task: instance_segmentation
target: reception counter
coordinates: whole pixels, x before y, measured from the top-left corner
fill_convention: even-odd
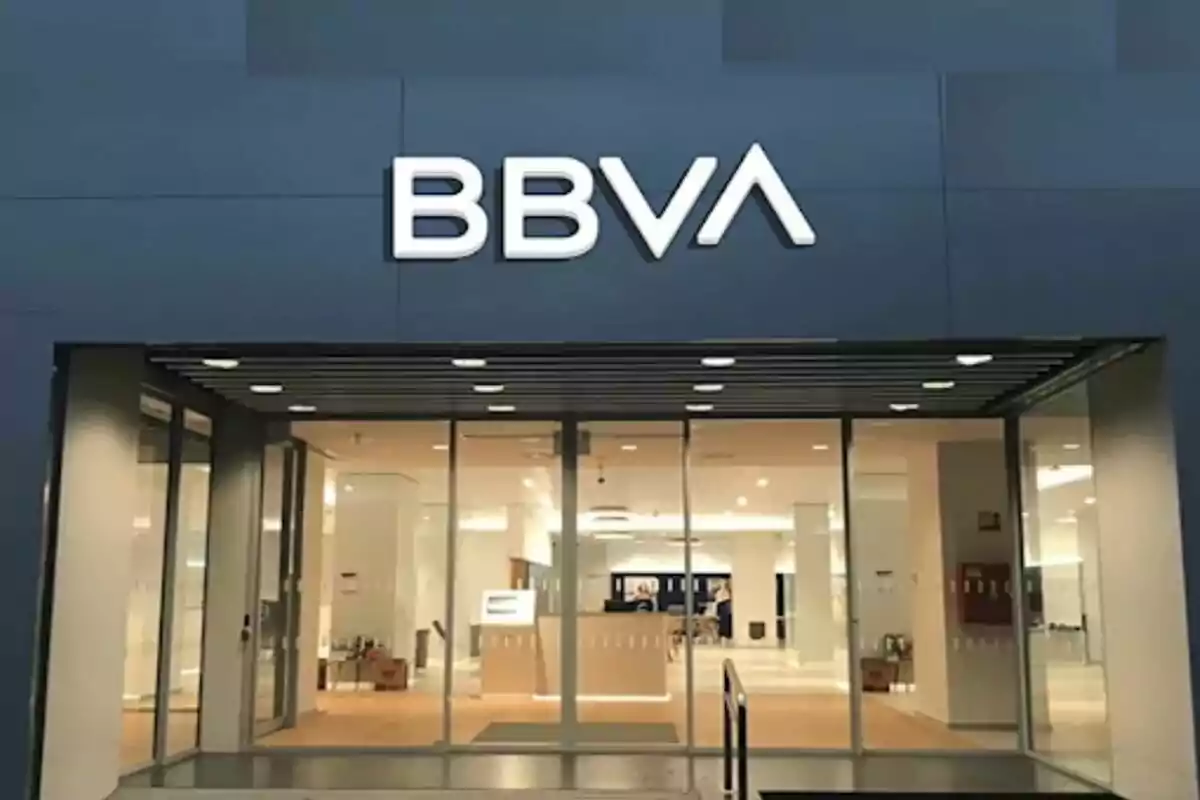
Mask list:
[[[578,655],[578,695],[585,697],[616,696],[663,697],[667,695],[667,664],[675,618],[659,613],[583,613],[577,619]],[[484,625],[481,634],[481,681],[483,694],[557,696],[561,694],[561,616],[542,616],[532,625]]]

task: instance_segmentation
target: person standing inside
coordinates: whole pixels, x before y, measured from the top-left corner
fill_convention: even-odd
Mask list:
[[[714,595],[716,610],[718,633],[718,638],[722,646],[728,646],[732,644],[733,638],[732,597],[730,582],[725,580],[719,586]]]

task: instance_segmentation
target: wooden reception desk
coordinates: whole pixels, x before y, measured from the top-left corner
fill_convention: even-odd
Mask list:
[[[580,696],[639,696],[662,697],[667,695],[667,666],[673,618],[662,613],[583,613],[577,619],[578,652],[577,656],[578,682],[577,691]],[[542,616],[532,625],[484,625],[481,634],[481,681],[483,694],[559,696],[561,692],[561,616]]]

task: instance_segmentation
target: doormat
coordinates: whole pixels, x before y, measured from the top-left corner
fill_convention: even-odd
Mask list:
[[[577,742],[583,744],[675,744],[679,742],[675,726],[669,723],[578,723],[575,728]],[[563,740],[562,725],[554,723],[495,722],[490,724],[472,740],[476,743],[556,743]]]

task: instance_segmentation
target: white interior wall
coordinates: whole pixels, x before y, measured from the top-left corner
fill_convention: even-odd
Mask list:
[[[913,588],[915,576],[909,553],[907,500],[901,499],[857,499],[853,502],[851,518],[855,540],[855,571],[860,590],[858,597],[859,634],[866,647],[875,648],[885,634],[913,635]]]
[[[1089,401],[1099,520],[1102,594],[1114,787],[1118,795],[1134,799],[1198,797],[1180,525],[1173,427],[1164,378],[1164,349],[1160,346],[1112,365],[1089,380]]]
[[[63,446],[60,502],[43,745],[41,800],[102,800],[115,790],[120,769],[126,621],[136,506],[140,384],[143,370],[142,354],[134,349],[112,350],[76,350],[71,357]]]
[[[938,452],[935,444],[911,447],[908,459],[908,538],[913,575],[912,616],[915,693],[917,705],[921,712],[934,719],[944,722],[950,720],[950,708],[947,651],[948,646],[946,604],[947,578],[942,547],[941,524],[941,508],[938,496]]]

